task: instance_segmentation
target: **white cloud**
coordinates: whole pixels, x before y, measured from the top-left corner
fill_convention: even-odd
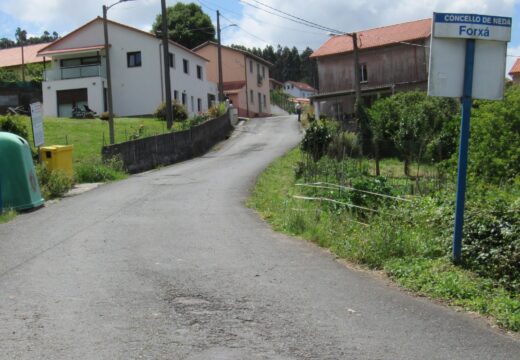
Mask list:
[[[334,29],[348,32],[430,17],[434,11],[441,12],[466,12],[508,16],[512,16],[514,5],[519,0],[370,0],[352,0],[348,1],[340,0],[295,0],[289,1],[267,0],[260,0],[265,4],[288,13]],[[327,39],[327,35],[319,30],[307,28],[302,26],[252,7],[244,5],[244,16],[238,23],[240,27],[261,38],[263,42],[241,31],[236,31],[224,37],[226,43],[237,43],[252,46],[264,46],[266,41],[274,45],[279,44],[293,46],[302,49],[307,45],[314,49],[318,47]],[[245,0],[251,3],[256,4],[251,0]],[[303,29],[300,32],[293,29]]]
[[[347,32],[392,24],[400,22],[430,17],[433,11],[446,12],[468,12],[512,16],[514,4],[520,0],[340,0],[258,0],[293,15],[336,29]],[[227,2],[222,6],[220,0],[201,0],[215,9],[221,6],[223,15],[238,24],[240,28],[231,27],[223,31],[222,36],[224,44],[236,43],[250,46],[263,47],[267,44],[295,46],[299,49],[304,49],[307,45],[316,50],[329,36],[323,31],[302,26],[243,4],[236,0],[236,6]],[[55,31],[64,35],[97,16],[102,16],[102,4],[110,4],[118,0],[0,0],[0,10],[18,20],[23,28],[31,27],[31,33],[40,33],[44,30]],[[109,18],[145,30],[150,30],[152,24],[160,10],[160,0],[137,0],[119,4],[109,10]],[[171,6],[178,1],[170,0],[166,3]],[[243,10],[243,17],[234,14]],[[229,24],[227,20],[223,18],[223,25]],[[225,9],[233,8],[233,13]],[[208,13],[208,8],[202,8]],[[252,0],[245,0],[254,4]]]

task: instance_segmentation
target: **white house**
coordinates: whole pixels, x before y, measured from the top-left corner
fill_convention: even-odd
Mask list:
[[[316,94],[317,90],[305,83],[293,81],[286,81],[283,85],[284,92],[296,98],[308,98]]]
[[[39,56],[52,57],[52,68],[46,71],[42,85],[44,116],[70,117],[74,106],[86,105],[99,114],[107,109],[106,87],[107,89],[103,20],[98,17],[38,51]],[[163,49],[162,42],[152,34],[123,24],[108,20],[109,45],[114,113],[120,116],[131,116],[152,114],[165,99],[163,68]],[[217,95],[217,85],[206,80],[206,67],[207,59],[175,42],[169,41],[170,78],[173,98],[184,104],[190,115],[207,110]]]

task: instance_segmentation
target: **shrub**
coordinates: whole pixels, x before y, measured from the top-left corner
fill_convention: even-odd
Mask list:
[[[302,140],[301,147],[302,150],[312,156],[314,161],[318,161],[325,154],[332,139],[332,127],[325,121],[321,121],[319,122],[313,122],[311,126],[307,130],[304,139]]]
[[[208,109],[208,113],[207,113],[210,119],[218,118],[226,113],[226,107],[225,103],[221,103],[213,106]]]
[[[172,101],[172,116],[174,121],[183,121],[187,119],[188,118],[188,114],[184,106],[176,101]],[[166,103],[161,103],[154,113],[154,116],[160,119],[165,121],[166,119]]]
[[[29,136],[28,130],[21,117],[17,115],[7,115],[5,116],[0,116],[0,131],[9,132],[18,135],[23,138],[27,140]]]
[[[520,197],[513,201],[506,195],[504,198],[499,197],[483,199],[468,202],[465,218],[463,249],[463,260],[465,266],[484,276],[498,280],[505,288],[518,292],[520,291]]]
[[[63,196],[66,192],[72,188],[73,184],[73,179],[61,170],[51,170],[47,169],[44,165],[38,165],[36,168],[37,175],[39,182],[41,191],[44,198],[49,199],[55,198]]]
[[[334,136],[333,136],[331,141],[328,147],[327,153],[329,157],[336,159],[337,161],[341,161],[346,157],[356,157],[359,153],[359,147],[358,138],[356,134],[351,132],[341,132]]]
[[[75,179],[77,183],[105,182],[120,179],[125,177],[122,160],[116,156],[104,162],[99,159],[99,158],[87,160],[77,164],[75,167]]]

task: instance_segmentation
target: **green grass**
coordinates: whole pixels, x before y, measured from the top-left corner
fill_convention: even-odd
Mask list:
[[[109,134],[108,121],[104,121],[99,119],[81,119],[59,118],[44,118],[44,132],[46,145],[61,145],[70,144],[74,145],[73,156],[74,163],[80,162],[85,159],[99,158],[101,153],[101,146],[109,144]],[[127,141],[133,134],[138,133],[140,127],[143,126],[143,137],[150,136],[163,133],[167,131],[165,122],[159,120],[154,118],[116,118],[114,123],[116,143]],[[29,142],[32,143],[32,129],[30,124],[30,120],[27,116],[24,120],[29,130],[30,134]]]
[[[296,186],[294,174],[302,155],[298,149],[294,149],[270,165],[259,178],[248,201],[248,205],[254,208],[277,230],[309,240],[329,249],[339,256],[375,269],[384,269],[389,276],[406,288],[494,318],[500,326],[520,332],[520,299],[518,295],[508,292],[490,280],[479,277],[473,273],[451,265],[446,255],[450,240],[439,232],[438,215],[438,205],[428,197],[417,197],[414,201],[398,206],[388,206],[383,213],[369,214],[320,202],[295,199],[293,195],[304,194],[306,190]],[[396,160],[382,161],[382,171],[399,176],[403,165]],[[325,197],[337,196],[326,189],[318,195]]]
[[[4,213],[0,213],[0,224],[5,223],[11,220],[15,217],[16,217],[16,212],[12,210],[9,210]]]

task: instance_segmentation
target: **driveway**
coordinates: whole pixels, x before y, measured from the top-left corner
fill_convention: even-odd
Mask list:
[[[297,144],[301,136],[295,116],[251,120],[239,128],[231,138],[203,157],[106,185],[79,196],[68,198],[38,211],[19,216],[13,221],[0,227],[0,358],[13,359],[357,359],[520,359],[520,343],[492,329],[483,321],[405,293],[366,273],[348,269],[327,252],[307,242],[276,233],[244,204],[257,175],[272,161]]]

